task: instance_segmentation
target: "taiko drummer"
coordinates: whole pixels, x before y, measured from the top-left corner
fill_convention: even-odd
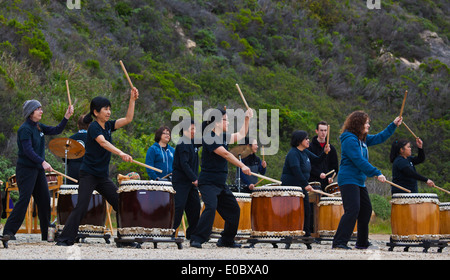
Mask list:
[[[198,179],[199,189],[201,193],[205,208],[201,215],[195,231],[191,236],[190,247],[201,248],[203,243],[209,240],[215,216],[216,210],[225,221],[224,231],[221,234],[221,238],[217,241],[217,246],[222,247],[240,247],[240,245],[235,243],[234,238],[237,233],[240,215],[240,208],[232,192],[226,184],[228,169],[228,162],[240,168],[247,175],[251,175],[251,170],[228,151],[228,143],[235,143],[246,136],[248,131],[250,118],[253,117],[253,111],[250,109],[246,111],[244,124],[238,133],[227,134],[228,116],[225,110],[222,109],[212,110],[207,121],[203,121],[202,126],[203,130],[201,171]]]
[[[40,123],[43,113],[42,107],[40,102],[36,100],[27,100],[23,105],[23,116],[25,121],[18,130],[17,145],[18,143],[18,158],[16,168],[16,177],[19,190],[19,199],[15,206],[4,227],[3,236],[11,240],[15,239],[14,235],[19,229],[25,217],[26,212],[31,196],[33,196],[37,204],[42,240],[47,240],[48,228],[50,221],[50,199],[45,171],[52,171],[53,169],[49,163],[45,160],[45,140],[44,135],[56,135],[61,133],[65,127],[69,118],[73,115],[74,110],[72,105],[69,106],[62,121],[55,127],[45,125]]]
[[[120,156],[124,161],[131,162],[132,157],[115,147],[112,143],[112,132],[128,124],[133,120],[135,107],[135,102],[138,98],[139,94],[137,89],[133,87],[130,93],[130,98],[129,105],[126,116],[117,120],[110,120],[111,112],[111,104],[109,100],[103,97],[96,97],[91,101],[90,108],[90,113],[85,116],[85,123],[89,123],[94,119],[88,129],[85,149],[85,155],[80,170],[78,201],[77,205],[71,213],[67,221],[61,234],[57,239],[56,245],[63,246],[68,246],[73,245],[77,235],[79,225],[88,208],[90,199],[94,190],[98,191],[108,202],[117,213],[118,207],[118,197],[117,188],[113,182],[109,177],[109,164],[112,153]]]

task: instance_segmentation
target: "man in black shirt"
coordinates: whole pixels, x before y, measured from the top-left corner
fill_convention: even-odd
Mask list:
[[[322,190],[325,190],[325,187],[333,182],[332,178],[333,174],[329,174],[327,177],[325,174],[334,169],[337,175],[338,172],[339,164],[336,150],[333,145],[330,144],[330,151],[324,160],[320,162],[313,162],[311,165],[310,181],[315,182],[320,182]],[[318,156],[323,153],[326,144],[326,140],[328,129],[328,124],[324,121],[322,121],[317,124],[316,129],[316,134],[313,138],[308,149],[316,155]]]
[[[199,219],[201,206],[198,190],[198,176],[199,162],[198,151],[201,144],[194,144],[195,126],[194,122],[184,120],[182,124],[181,137],[175,149],[172,176],[172,185],[176,192],[175,197],[175,207],[174,224],[173,228],[176,230],[179,226],[183,217],[183,213],[185,210],[189,227],[186,232],[186,238],[189,239],[192,232],[194,232]]]

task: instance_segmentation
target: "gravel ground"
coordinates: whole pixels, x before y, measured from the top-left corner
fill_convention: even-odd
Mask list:
[[[87,238],[83,242],[67,247],[57,246],[53,243],[40,241],[40,234],[16,234],[16,241],[9,241],[7,249],[0,245],[0,260],[450,260],[450,248],[446,247],[441,253],[437,252],[437,248],[430,248],[427,252],[423,252],[423,248],[417,247],[410,247],[408,252],[404,252],[402,247],[396,247],[392,253],[386,244],[389,240],[389,235],[370,235],[371,242],[379,248],[364,250],[332,250],[330,241],[323,241],[319,244],[312,244],[312,249],[307,249],[305,244],[292,244],[289,249],[285,249],[284,244],[278,244],[279,248],[274,248],[271,244],[261,243],[256,244],[254,248],[233,249],[216,247],[215,238],[204,244],[202,249],[190,248],[188,241],[184,241],[182,250],[178,249],[175,243],[159,243],[156,249],[151,242],[142,243],[141,248],[118,248],[112,236],[111,243],[107,244],[103,239],[95,238]],[[350,241],[351,247],[355,245]]]

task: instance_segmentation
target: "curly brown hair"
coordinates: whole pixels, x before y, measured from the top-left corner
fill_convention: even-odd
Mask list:
[[[365,140],[367,135],[368,134],[364,132],[364,127],[365,123],[369,120],[370,122],[370,118],[369,116],[366,112],[362,111],[355,111],[350,114],[347,117],[342,127],[341,132],[342,134],[345,130],[354,134],[358,137],[358,139],[366,141]]]

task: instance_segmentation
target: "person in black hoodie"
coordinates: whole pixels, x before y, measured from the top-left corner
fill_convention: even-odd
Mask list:
[[[199,219],[201,207],[198,189],[198,178],[199,162],[198,151],[201,144],[194,144],[195,126],[195,122],[184,120],[182,124],[182,129],[180,132],[181,137],[175,149],[172,176],[172,184],[176,192],[175,197],[175,212],[173,229],[177,229],[179,226],[185,210],[186,214],[189,227],[186,232],[186,238],[189,239],[191,234],[195,229]]]
[[[337,175],[339,167],[338,157],[336,150],[334,146],[330,144],[330,151],[322,162],[312,162],[311,167],[310,180],[320,182],[322,190],[325,190],[325,187],[333,182],[332,178],[333,174],[329,174],[327,177],[325,174],[334,169]],[[320,121],[316,127],[316,131],[317,136],[314,136],[308,149],[308,150],[312,152],[318,156],[324,152],[324,148],[326,144],[326,140],[328,129],[328,124],[324,121]]]
[[[391,148],[390,159],[391,163],[393,163],[392,172],[393,178],[393,182],[408,189],[413,193],[417,193],[418,191],[417,180],[419,180],[427,183],[428,186],[432,186],[434,185],[433,181],[419,174],[415,169],[415,165],[422,163],[425,159],[425,155],[423,149],[422,150],[423,144],[422,139],[418,138],[416,140],[416,144],[418,148],[418,157],[412,157],[411,147],[411,143],[407,140],[398,140],[394,141]],[[406,192],[395,187],[391,187],[392,194],[397,193],[404,193]]]

